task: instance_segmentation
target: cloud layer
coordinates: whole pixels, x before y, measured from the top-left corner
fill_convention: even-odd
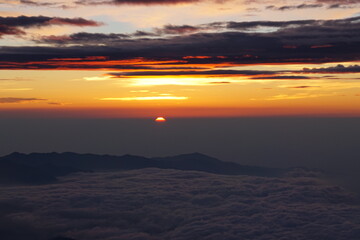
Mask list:
[[[45,101],[48,99],[34,98],[25,98],[9,97],[3,97],[1,98],[0,99],[0,104],[5,103],[17,103],[30,102]]]
[[[351,65],[346,67],[346,66],[340,64],[334,67],[322,68],[314,68],[308,69],[310,68],[304,68],[303,71],[307,73],[360,73],[360,66],[358,65]]]
[[[305,177],[307,172],[296,172],[287,178],[282,179],[239,176],[223,176],[197,172],[153,169],[145,169],[132,171],[99,173],[82,173],[66,177],[58,184],[28,187],[6,187],[6,191],[2,190],[0,201],[2,237],[22,240],[26,233],[28,239],[48,239],[60,235],[76,239],[99,240],[130,239],[174,239],[178,240],[197,239],[308,239],[355,240],[359,235],[360,227],[359,223],[360,209],[355,203],[353,197],[340,188],[324,185],[314,178]]]
[[[100,5],[104,4],[123,5],[125,4],[130,5],[169,5],[178,4],[195,3],[208,1],[217,2],[224,2],[228,0],[78,0],[74,3],[81,5]]]
[[[320,63],[354,61],[359,61],[359,48],[360,36],[357,32],[359,28],[359,17],[331,20],[267,21],[239,22],[217,22],[199,25],[167,25],[162,28],[157,28],[150,32],[137,32],[129,34],[118,34],[90,33],[82,32],[60,36],[44,36],[34,41],[49,45],[45,47],[3,47],[0,51],[0,69],[116,69],[126,71],[132,71],[127,75],[144,75],[143,70],[155,69],[153,73],[149,71],[149,75],[166,75],[158,71],[171,71],[173,75],[204,75],[213,73],[219,75],[226,75],[231,73],[223,68],[265,63],[278,64],[305,63]],[[27,21],[19,21],[21,18],[6,18],[1,20],[13,23],[7,26],[14,29],[2,30],[8,34],[16,34],[19,26],[28,27],[51,24],[95,25],[99,23],[80,19],[41,18],[23,18]],[[191,70],[182,73],[178,69]],[[265,28],[271,31],[259,31]],[[139,72],[133,72],[136,68]]]

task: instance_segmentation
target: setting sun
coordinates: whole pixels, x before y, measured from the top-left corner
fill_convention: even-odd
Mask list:
[[[157,122],[166,122],[166,119],[163,117],[158,117],[154,120]]]

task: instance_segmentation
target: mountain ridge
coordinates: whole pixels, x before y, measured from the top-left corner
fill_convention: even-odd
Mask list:
[[[281,177],[286,171],[285,169],[253,166],[243,165],[233,162],[226,162],[197,152],[172,156],[166,157],[158,157],[150,158],[139,156],[126,154],[121,156],[111,155],[89,154],[89,153],[84,154],[69,152],[31,153],[27,154],[15,152],[0,158],[0,166],[3,172],[8,172],[7,176],[10,176],[14,182],[23,183],[25,179],[14,179],[16,172],[16,167],[23,171],[27,169],[29,177],[27,179],[28,183],[32,184],[31,175],[33,175],[34,183],[49,182],[53,182],[57,177],[76,172],[114,170],[130,170],[148,168],[154,168],[198,171],[226,175],[246,175],[266,177]],[[0,182],[6,182],[6,179],[0,179]],[[45,179],[38,179],[42,174]],[[12,168],[8,166],[12,164]],[[51,181],[46,179],[53,179]]]

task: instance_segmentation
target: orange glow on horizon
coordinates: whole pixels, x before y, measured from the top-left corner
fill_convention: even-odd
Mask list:
[[[58,106],[57,108],[20,108],[16,109],[12,108],[4,109],[0,109],[0,118],[15,118],[19,117],[26,118],[103,118],[111,119],[116,118],[151,118],[160,112],[165,112],[172,118],[210,118],[265,117],[356,117],[356,118],[360,117],[360,113],[351,108],[343,108],[339,107],[334,109],[329,107],[325,108],[320,106],[314,107],[283,108],[279,107],[246,107],[232,108],[214,107],[208,108],[197,106],[199,107],[165,107],[143,108],[126,108],[102,107],[94,108],[62,106]]]

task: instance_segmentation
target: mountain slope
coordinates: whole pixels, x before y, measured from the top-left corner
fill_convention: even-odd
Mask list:
[[[154,160],[158,160],[161,167],[164,168],[184,170],[194,170],[207,172],[212,173],[228,175],[245,175],[268,176],[279,176],[286,171],[282,169],[272,168],[252,166],[241,165],[233,162],[225,162],[209,156],[199,153],[194,153],[190,154],[185,154],[171,157],[157,158],[153,158]]]
[[[174,169],[181,170],[190,170],[229,175],[246,175],[270,177],[279,177],[287,171],[283,169],[241,165],[233,162],[226,162],[198,153],[184,154],[176,156],[157,158],[148,158],[130,155],[117,156],[89,154],[81,154],[66,152],[64,153],[34,153],[28,154],[14,153],[0,158],[1,176],[0,183],[6,183],[10,182],[35,184],[40,183],[47,183],[55,181],[57,176],[63,176],[74,172],[83,171],[125,170],[148,168]]]

